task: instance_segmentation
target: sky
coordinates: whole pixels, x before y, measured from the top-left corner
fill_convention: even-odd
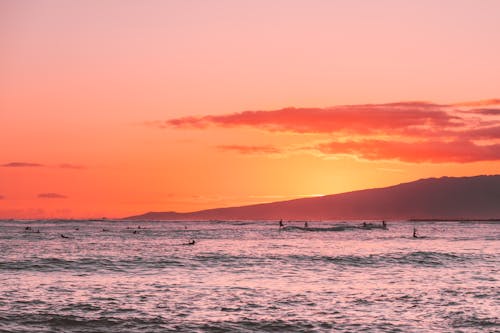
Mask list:
[[[500,0],[403,1],[327,0],[220,0],[120,1],[0,0],[0,218],[59,218],[122,217],[152,211],[190,211],[316,196],[391,185],[423,178],[500,174]]]

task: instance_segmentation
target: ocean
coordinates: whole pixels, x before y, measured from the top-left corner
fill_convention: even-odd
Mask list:
[[[0,221],[0,332],[352,332],[500,332],[500,222],[419,222],[389,221],[387,230],[376,228],[358,228],[361,222],[309,222],[309,229],[303,229],[304,222],[284,222],[288,226],[280,230],[277,221],[150,222],[116,221]],[[418,239],[412,236],[413,228],[417,229]],[[191,240],[197,241],[194,245],[185,245]]]

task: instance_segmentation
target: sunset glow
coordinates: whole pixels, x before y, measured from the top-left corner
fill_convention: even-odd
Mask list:
[[[500,170],[500,5],[499,1],[244,1],[6,1],[0,2],[0,143],[0,218],[44,218],[123,217],[150,211],[186,211],[284,200],[386,186],[428,177],[498,174]]]

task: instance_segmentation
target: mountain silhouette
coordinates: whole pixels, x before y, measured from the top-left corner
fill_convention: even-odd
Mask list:
[[[369,189],[310,198],[306,198],[236,207],[218,208],[185,213],[171,212],[152,212],[126,218],[133,220],[266,220],[368,220],[381,219],[385,220],[404,219],[495,219],[500,218],[500,175],[483,175],[471,177],[448,177],[424,179],[382,188]]]

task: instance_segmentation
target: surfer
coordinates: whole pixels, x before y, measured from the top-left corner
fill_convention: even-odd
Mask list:
[[[307,220],[304,224],[304,228],[308,228],[308,223]]]
[[[24,230],[27,230],[25,231],[30,230],[31,230],[33,229],[29,226],[27,226],[27,228],[26,226]]]
[[[68,238],[70,237],[63,235],[65,234],[60,234],[61,238],[69,239]]]
[[[279,226],[280,228],[284,227],[283,221],[282,218],[279,222]]]
[[[195,245],[196,241],[194,239],[190,240],[188,243],[184,243],[181,245]]]
[[[417,231],[415,227],[413,229],[413,238],[418,238],[417,233]]]
[[[386,220],[382,221],[382,226],[385,230],[387,227],[387,226],[385,221]]]

